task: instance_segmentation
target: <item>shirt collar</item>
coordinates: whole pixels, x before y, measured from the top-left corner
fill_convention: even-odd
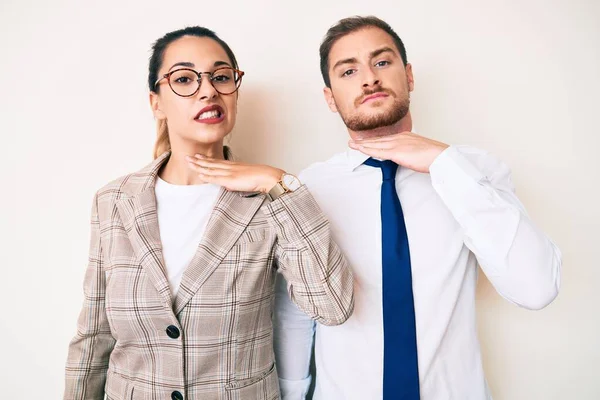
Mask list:
[[[353,171],[364,163],[369,157],[369,156],[357,150],[349,148],[346,152],[344,165],[345,169],[349,172]]]

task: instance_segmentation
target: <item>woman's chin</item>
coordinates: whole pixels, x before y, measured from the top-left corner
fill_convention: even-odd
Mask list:
[[[206,146],[215,144],[222,143],[226,136],[228,135],[229,131],[225,131],[223,128],[218,130],[212,130],[208,132],[205,130],[197,131],[192,135],[189,138],[193,141],[199,145]]]

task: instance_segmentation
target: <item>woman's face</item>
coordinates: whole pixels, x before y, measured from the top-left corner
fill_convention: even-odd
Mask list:
[[[167,119],[171,143],[210,144],[221,142],[227,134],[231,132],[235,124],[237,108],[237,92],[232,94],[224,95],[216,91],[207,74],[202,74],[201,84],[197,93],[189,97],[181,97],[172,91],[167,79],[162,79],[157,86],[158,94],[151,91],[150,96],[152,108],[156,119]],[[172,71],[183,68],[188,68],[200,72],[212,72],[220,67],[227,66],[232,67],[231,62],[224,49],[213,39],[203,37],[185,36],[171,43],[165,51],[161,67],[158,72],[158,78]],[[184,77],[175,82],[172,78],[173,87],[178,91],[178,85],[190,84],[190,80]]]

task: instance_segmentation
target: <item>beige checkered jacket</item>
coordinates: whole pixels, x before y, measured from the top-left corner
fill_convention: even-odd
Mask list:
[[[288,281],[290,295],[299,308],[322,324],[333,325],[343,323],[353,310],[353,278],[346,261],[331,238],[328,222],[305,186],[268,204],[263,194],[221,191],[196,254],[184,274],[176,297],[172,298],[163,262],[154,187],[158,171],[170,155],[165,153],[144,169],[108,184],[97,193],[93,206],[90,256],[84,283],[84,302],[77,326],[77,333],[69,346],[64,399],[92,400],[97,399],[135,399],[270,400],[280,398],[272,345],[272,317],[275,275],[278,269]]]

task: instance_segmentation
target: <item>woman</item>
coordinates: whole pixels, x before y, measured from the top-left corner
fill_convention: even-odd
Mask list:
[[[343,323],[353,311],[352,275],[336,245],[331,240],[328,224],[309,192],[293,177],[274,167],[232,162],[222,142],[235,126],[238,91],[243,75],[229,46],[208,29],[193,27],[169,33],[155,43],[149,69],[150,103],[159,127],[154,162],[138,172],[120,178],[99,190],[93,203],[90,260],[84,283],[85,299],[75,338],[70,344],[66,372],[65,399],[134,399],[278,399],[279,391],[273,353],[271,317],[276,270],[280,271],[288,281],[290,295],[299,308],[321,323],[332,325]]]

